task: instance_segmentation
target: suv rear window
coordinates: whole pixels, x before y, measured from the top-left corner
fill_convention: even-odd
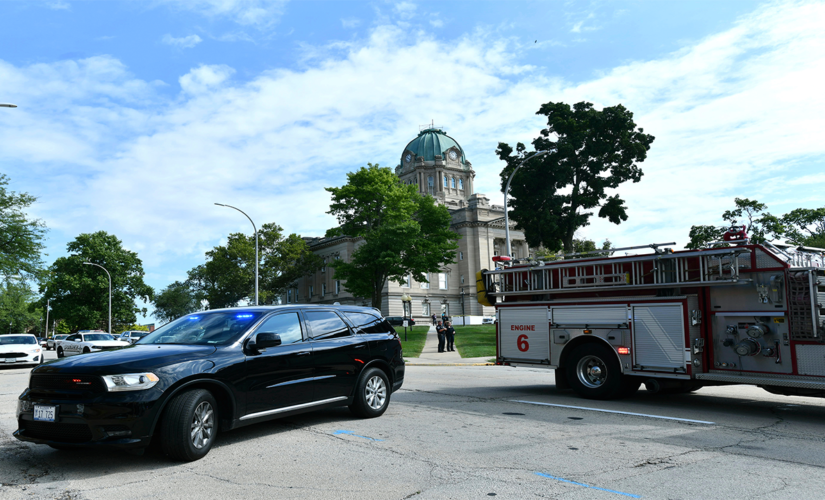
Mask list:
[[[366,313],[344,312],[345,316],[355,325],[356,332],[365,334],[384,333],[389,333],[394,331],[387,321],[377,316]]]

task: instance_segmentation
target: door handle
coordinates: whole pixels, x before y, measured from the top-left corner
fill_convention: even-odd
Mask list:
[[[358,345],[354,346],[354,349],[361,349],[365,348],[365,345],[361,344],[362,345]]]
[[[311,354],[311,351],[303,351],[305,352],[300,352],[295,355],[297,356],[302,356]]]

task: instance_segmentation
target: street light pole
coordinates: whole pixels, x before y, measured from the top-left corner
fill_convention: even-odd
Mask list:
[[[507,200],[511,181],[516,172],[529,160],[548,153],[551,151],[537,151],[522,160],[520,164],[515,168],[508,179],[504,193],[504,207],[505,229],[507,245],[507,256],[511,258],[512,253],[509,228],[508,207]]]
[[[465,293],[464,288],[466,287],[461,287],[460,297],[461,301],[462,311],[462,326],[466,326],[465,302]]]
[[[236,207],[224,204],[219,203],[215,203],[215,205],[234,209],[240,212],[247,217],[248,220],[252,223],[255,234],[255,302],[255,306],[259,305],[259,295],[258,260],[259,262],[258,253],[258,236],[257,229],[254,222],[252,220],[246,213]]]
[[[407,308],[408,304],[410,304],[412,299],[409,294],[405,292],[401,297],[404,314],[404,320],[405,336],[404,340],[407,341],[407,324],[408,326],[407,317]]]
[[[112,326],[112,283],[111,276],[108,270],[107,270],[101,265],[89,262],[82,263],[86,265],[91,265],[99,267],[105,271],[108,277],[109,281],[109,304],[108,327],[108,332],[111,336]]]
[[[49,315],[49,311],[50,299],[47,299],[46,318],[45,324],[46,330],[46,338],[48,338],[48,327]]]

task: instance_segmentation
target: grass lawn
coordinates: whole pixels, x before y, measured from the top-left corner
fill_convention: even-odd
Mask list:
[[[495,357],[496,351],[495,325],[474,325],[470,326],[454,326],[456,331],[455,342],[455,346],[462,358],[487,357]]]
[[[404,341],[404,327],[394,327],[394,328],[401,339],[403,350],[403,356],[406,358],[418,358],[424,347],[429,326],[420,326],[408,327],[407,332],[407,342]]]

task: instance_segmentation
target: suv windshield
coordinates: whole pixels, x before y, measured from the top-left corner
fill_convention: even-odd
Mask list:
[[[38,343],[36,338],[32,336],[26,336],[4,335],[0,335],[0,345],[25,344],[36,344]]]
[[[113,336],[109,334],[84,334],[83,337],[84,341],[106,341],[115,340]]]
[[[233,342],[239,337],[262,316],[263,312],[255,311],[246,311],[242,312],[211,312],[194,314],[180,318],[156,330],[150,334],[140,339],[136,344],[178,344],[201,345],[225,344]]]

